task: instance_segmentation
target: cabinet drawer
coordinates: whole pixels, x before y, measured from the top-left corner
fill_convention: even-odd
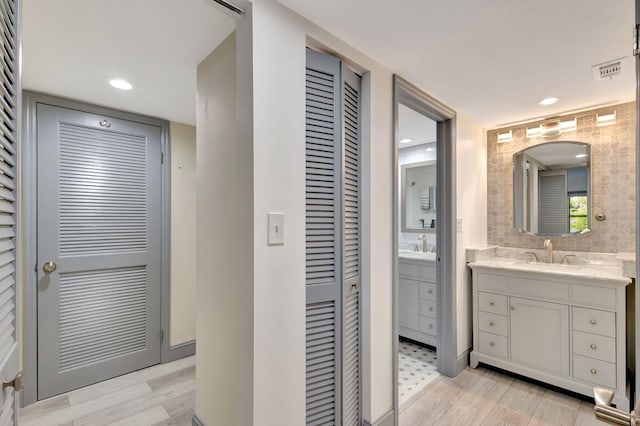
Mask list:
[[[499,315],[486,312],[479,312],[479,330],[501,335],[503,336],[507,336],[507,332],[508,324],[506,316]]]
[[[420,302],[420,315],[427,316],[433,318],[437,318],[437,310],[436,303],[434,300],[422,299],[421,297]]]
[[[421,282],[420,285],[420,297],[426,299],[435,301],[436,299],[436,284],[431,283],[427,283]]]
[[[507,316],[507,296],[503,295],[499,295],[491,293],[485,292],[478,292],[478,307],[480,311],[488,312]]]
[[[616,364],[577,355],[573,355],[573,368],[574,372],[573,376],[578,379],[586,381],[595,384],[601,385],[612,388],[616,387]]]
[[[478,273],[477,284],[478,282],[478,288],[482,290],[490,290],[502,292],[507,292],[509,287],[509,281],[508,277],[497,275],[489,274],[481,272],[482,273]]]
[[[573,285],[573,296],[572,298],[574,303],[606,308],[615,309],[616,305],[616,290],[612,288],[596,287],[576,285]]]
[[[608,362],[615,363],[616,361],[616,354],[615,339],[611,337],[607,337],[599,335],[573,330],[573,353],[584,356],[597,359]]]
[[[434,318],[425,317],[421,316],[420,319],[420,331],[427,334],[435,336],[437,336],[437,326],[436,319]]]
[[[568,284],[549,281],[543,281],[538,279],[512,278],[510,284],[510,294],[512,295],[530,297],[540,299],[550,299],[556,302],[569,302],[569,286]]]
[[[506,337],[484,332],[480,331],[479,334],[479,348],[480,352],[490,355],[506,358],[508,356],[507,347],[507,339]]]
[[[435,281],[435,266],[427,265],[422,265],[411,263],[407,263],[399,262],[399,275],[428,281]]]
[[[575,307],[573,307],[573,329],[576,330],[612,337],[616,337],[615,330],[615,313],[611,312]]]

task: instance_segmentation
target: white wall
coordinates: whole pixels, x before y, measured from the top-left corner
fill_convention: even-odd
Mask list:
[[[196,209],[197,245],[196,268],[197,292],[196,414],[207,425],[252,425],[252,337],[253,242],[251,188],[252,175],[250,150],[246,149],[247,142],[236,125],[236,110],[240,110],[236,87],[236,37],[234,33],[199,65],[197,71],[197,205]]]
[[[392,281],[392,129],[391,125],[392,89],[392,76],[390,72],[337,39],[272,0],[253,1],[254,136],[255,232],[254,244],[255,266],[254,418],[261,425],[297,425],[305,423],[305,308],[304,208],[305,198],[304,175],[305,160],[304,145],[305,49],[308,42],[323,46],[368,72],[364,77],[363,84],[372,88],[369,108],[365,107],[363,131],[363,260],[363,362],[364,374],[363,415],[366,420],[376,420],[392,408],[392,323],[391,319]],[[285,212],[285,246],[271,247],[266,246],[266,218],[269,211]]]
[[[170,346],[195,340],[196,303],[196,127],[174,122],[170,122],[171,172],[171,242],[170,307]]]
[[[462,231],[457,233],[457,254],[456,265],[457,297],[457,352],[459,357],[472,346],[471,309],[471,294],[470,273],[466,265],[465,247],[487,244],[487,155],[486,132],[476,123],[467,117],[457,113],[456,122],[456,154],[457,218],[462,220]]]

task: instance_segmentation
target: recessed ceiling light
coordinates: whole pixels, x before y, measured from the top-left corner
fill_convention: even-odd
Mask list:
[[[401,139],[400,142],[402,144],[404,144],[412,142],[412,139],[410,138],[403,138],[405,139]]]
[[[554,104],[558,101],[558,98],[554,97],[551,97],[543,99],[537,103],[539,103],[539,105],[546,106]]]
[[[433,147],[429,147],[424,150],[427,152],[435,151],[437,149]]]
[[[113,87],[122,90],[130,90],[132,89],[132,85],[128,82],[126,80],[120,79],[113,79],[109,81],[109,84]]]

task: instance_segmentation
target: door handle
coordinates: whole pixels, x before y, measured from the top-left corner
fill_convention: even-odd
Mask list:
[[[355,282],[351,284],[352,289],[357,290],[359,289],[360,285],[358,281]]]
[[[6,388],[10,387],[13,387],[16,392],[17,392],[21,391],[23,387],[23,383],[22,372],[19,372],[15,377],[13,380],[5,382],[2,383],[2,388],[3,392]]]
[[[55,262],[51,261],[44,263],[42,267],[43,271],[47,273],[51,273],[55,271],[57,269],[57,265]]]

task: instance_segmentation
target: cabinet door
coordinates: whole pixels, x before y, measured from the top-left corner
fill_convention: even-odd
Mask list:
[[[419,283],[420,282],[401,278],[399,280],[399,322],[400,326],[419,331]]]
[[[567,305],[543,302],[520,298],[510,297],[510,337],[511,357],[513,361],[549,372],[569,376],[569,311]]]

